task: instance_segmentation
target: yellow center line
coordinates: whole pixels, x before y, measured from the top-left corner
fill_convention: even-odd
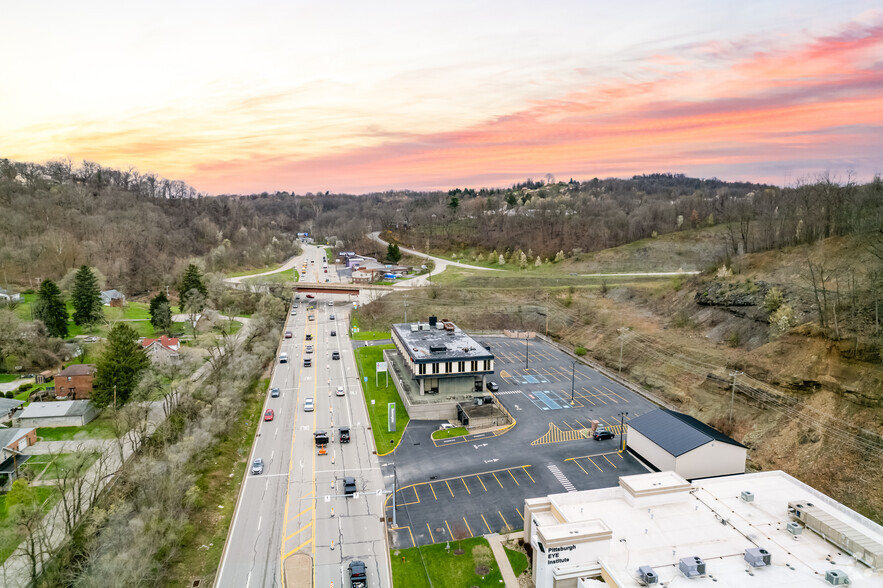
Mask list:
[[[466,484],[465,479],[466,478],[460,478],[462,482],[468,493],[469,494],[471,495],[471,492]]]
[[[445,480],[446,486],[447,486],[452,497],[454,497],[453,491],[452,490],[447,480]]]
[[[428,521],[426,524],[428,532],[429,532],[432,544],[433,543],[435,543],[433,534],[432,533],[431,529],[428,524]]]
[[[500,486],[500,488],[504,488],[503,487],[501,483],[498,478],[497,478],[495,473],[492,473],[493,476]]]
[[[447,528],[449,535],[450,539],[453,540],[454,538],[447,520],[445,520],[445,524]]]
[[[615,469],[616,467],[610,459],[605,455],[606,456],[602,456],[609,462],[611,466],[613,466]]]
[[[521,486],[520,485],[514,475],[511,470],[507,470],[510,475],[515,482],[517,486]]]
[[[470,537],[474,537],[474,535],[469,526],[467,521],[465,517],[463,517],[463,520],[470,535]]]
[[[504,524],[507,529],[511,529],[511,527],[506,520],[502,514],[501,511],[498,511],[498,513],[503,521]]]
[[[313,523],[311,522],[302,527],[296,531],[287,536],[283,541],[286,542],[294,536],[311,527]]]
[[[535,483],[535,481],[529,473],[527,469],[527,466],[523,466],[522,469],[528,476],[531,480],[532,483]]]
[[[491,533],[492,531],[483,514],[481,514],[481,517],[488,531],[488,533]]]
[[[437,500],[437,497],[434,491],[434,489],[431,483],[430,482],[429,486],[432,492],[434,499]]]
[[[479,475],[476,475],[477,480],[478,479],[482,486],[485,491],[487,491],[487,489],[483,483]]]

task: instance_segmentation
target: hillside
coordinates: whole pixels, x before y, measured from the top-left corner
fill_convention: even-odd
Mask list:
[[[874,276],[883,272],[865,237],[839,237],[793,247],[726,259],[727,271],[720,271],[724,262],[714,263],[714,245],[724,230],[713,228],[662,236],[545,267],[477,274],[463,269],[445,271],[429,289],[392,294],[359,310],[363,328],[379,327],[401,318],[406,298],[409,316],[442,315],[470,329],[538,329],[572,347],[584,346],[592,358],[615,369],[619,368],[620,328],[627,327],[623,344],[623,375],[647,388],[662,402],[710,423],[748,445],[751,469],[783,469],[876,520],[883,521],[883,491],[869,489],[883,488],[883,470],[867,464],[880,464],[883,453],[883,347],[874,322]],[[652,269],[708,268],[707,272],[693,278],[589,278],[571,275],[582,272],[648,271]],[[832,321],[820,327],[808,261],[826,265],[828,311],[838,310],[837,335]],[[780,306],[791,306],[795,324],[780,334],[770,324],[764,298],[773,287],[784,292]],[[733,415],[730,419],[732,372],[738,372]],[[841,298],[835,301],[838,278]]]

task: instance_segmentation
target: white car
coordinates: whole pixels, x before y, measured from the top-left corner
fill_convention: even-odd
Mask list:
[[[345,392],[343,386],[338,386],[336,391],[336,395],[339,396],[344,396],[345,394]]]
[[[311,345],[306,345],[306,353],[313,353],[313,346]]]
[[[313,398],[309,397],[307,397],[304,401],[304,411],[306,412],[310,412],[314,411],[314,405]]]

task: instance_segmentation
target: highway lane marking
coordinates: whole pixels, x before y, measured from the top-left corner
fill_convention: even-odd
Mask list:
[[[283,560],[289,556],[295,553],[308,544],[314,542],[312,537],[305,541],[297,547],[291,550],[283,555]],[[315,545],[312,546],[315,548]]]
[[[500,512],[499,510],[498,513],[503,521],[504,524],[507,529],[511,529],[512,528],[508,523],[502,514],[501,510]]]
[[[284,541],[286,542],[295,536],[299,534],[305,530],[311,527],[313,523],[311,522],[298,529],[298,530],[285,537]]]
[[[259,520],[257,526],[257,530],[259,531],[261,527],[262,520],[262,516],[263,515],[259,516]]]
[[[481,517],[488,531],[488,533],[491,533],[492,531],[483,514],[480,514]]]
[[[515,478],[514,475],[511,470],[507,470],[510,475],[515,482],[517,486],[521,486]]]

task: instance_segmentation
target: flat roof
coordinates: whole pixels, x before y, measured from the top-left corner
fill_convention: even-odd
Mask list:
[[[797,538],[786,530],[786,524],[793,520],[788,511],[788,502],[809,501],[829,515],[858,531],[872,542],[883,543],[883,528],[780,470],[696,480],[684,487],[668,472],[622,477],[620,487],[554,495],[547,497],[560,517],[535,516],[539,526],[571,526],[582,522],[593,525],[598,520],[611,529],[613,537],[606,554],[599,558],[600,563],[620,587],[641,587],[635,573],[639,566],[651,566],[665,585],[682,582],[701,587],[781,587],[824,586],[825,571],[837,569],[847,574],[853,587],[883,586],[883,574],[877,573],[807,527]],[[695,556],[706,562],[706,576],[687,580],[679,570],[679,559]],[[771,553],[771,565],[752,569],[744,560],[745,549],[760,547]],[[651,491],[661,487],[663,495],[655,494],[642,503],[634,500],[627,488]],[[742,491],[753,492],[753,501],[747,502],[740,498]]]
[[[455,325],[452,330],[446,330],[440,320],[435,327],[430,327],[428,323],[408,323],[394,324],[393,329],[415,363],[431,363],[452,361],[494,359],[494,355],[487,350],[482,345]],[[418,325],[419,330],[413,331],[412,325]]]

